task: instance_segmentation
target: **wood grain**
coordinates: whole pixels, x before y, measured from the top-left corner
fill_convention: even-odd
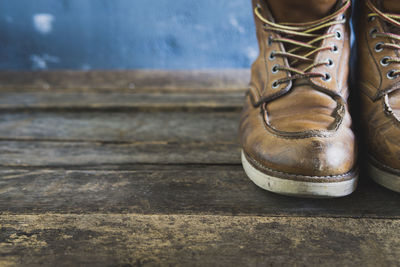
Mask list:
[[[248,86],[250,78],[250,71],[247,69],[234,69],[230,70],[183,70],[179,71],[151,70],[107,71],[61,71],[39,72],[22,72],[0,71],[0,91],[10,92],[25,90],[41,91],[98,92],[107,92],[111,91],[116,92],[159,92],[229,92],[236,91],[243,92]]]
[[[281,265],[314,266],[327,265],[400,266],[400,195],[378,186],[362,172],[356,192],[347,197],[336,199],[308,199],[292,198],[269,193],[255,186],[246,176],[240,164],[240,149],[237,136],[237,125],[249,74],[249,70],[211,71],[104,71],[82,72],[63,71],[30,73],[0,72],[0,266],[144,266],[176,265],[181,266],[249,266]]]
[[[170,143],[166,141],[132,142],[64,142],[44,141],[40,142],[36,141],[0,141],[0,166],[62,166],[66,167],[71,166],[95,166],[107,164],[123,165],[130,164],[239,164],[240,160],[240,150],[236,143],[228,142],[200,142],[182,143],[176,142]]]
[[[176,143],[195,142],[202,142],[207,143],[218,142],[233,143],[238,141],[238,112],[184,112],[180,111],[158,112],[95,112],[91,111],[83,112],[72,111],[68,112],[51,112],[4,112],[0,114],[0,140],[44,140],[65,141],[134,142],[147,141]]]
[[[111,111],[126,110],[166,111],[174,110],[197,111],[201,110],[214,111],[240,111],[249,79],[249,70],[191,71],[137,71],[92,71],[88,72],[70,71],[38,72],[0,72],[0,110],[26,111],[39,110],[48,110],[57,111],[74,110],[78,111],[93,110]]]
[[[280,216],[311,216],[369,218],[400,218],[400,195],[378,186],[366,177],[362,177],[357,191],[348,197],[336,199],[306,199],[286,197],[264,191],[256,186],[247,178],[240,165],[234,166],[188,166],[130,165],[115,167],[105,167],[101,170],[85,169],[77,170],[69,169],[4,169],[0,171],[0,208],[1,212],[16,214],[29,213],[43,214],[48,212],[85,214],[99,212],[157,214],[194,214]]]
[[[96,214],[82,215],[70,214],[66,215],[49,213],[41,215],[1,215],[0,252],[2,266],[71,266],[82,265],[105,266],[261,266],[269,265],[314,266],[398,266],[400,262],[399,252],[400,248],[400,222],[392,220],[327,218],[271,218],[240,216],[194,215],[154,215],[130,214]]]
[[[112,93],[84,92],[56,92],[0,92],[0,110],[27,111],[40,110],[63,111],[67,110],[86,111],[96,110],[105,111],[125,111],[140,110],[157,112],[158,111],[174,111],[178,110],[193,111],[240,111],[244,100],[244,92],[234,93],[217,93],[213,94],[191,93],[162,94],[148,93]]]

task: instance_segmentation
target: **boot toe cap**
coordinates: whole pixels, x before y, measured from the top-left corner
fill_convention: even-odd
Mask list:
[[[269,129],[259,111],[249,105],[246,105],[242,117],[240,125],[240,139],[243,150],[255,167],[264,172],[273,172],[277,175],[307,176],[317,178],[341,176],[354,171],[356,164],[356,153],[357,149],[354,135],[350,127],[343,124],[335,130],[331,131],[313,131],[295,136],[282,135]]]
[[[275,142],[267,144],[263,143],[247,146],[245,153],[254,160],[258,168],[284,174],[292,175],[316,177],[327,177],[340,176],[352,171],[355,163],[354,154],[354,146],[350,144],[342,142],[338,140],[333,141],[334,138],[310,138],[306,140],[286,140],[285,144]]]

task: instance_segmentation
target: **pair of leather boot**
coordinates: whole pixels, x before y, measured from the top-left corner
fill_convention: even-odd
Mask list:
[[[251,79],[240,121],[240,139],[242,147],[242,161],[245,172],[254,183],[267,190],[281,194],[308,197],[338,197],[348,195],[355,190],[358,178],[358,150],[349,110],[348,99],[350,91],[355,92],[353,102],[361,105],[355,111],[365,139],[366,162],[362,162],[360,166],[368,166],[368,173],[375,181],[388,188],[400,192],[400,4],[399,0],[361,0],[356,11],[356,46],[357,64],[353,68],[356,83],[349,89],[350,31],[351,0],[253,0],[255,22],[260,54],[252,66]]]

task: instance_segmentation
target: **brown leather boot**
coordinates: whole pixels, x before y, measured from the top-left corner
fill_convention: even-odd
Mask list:
[[[349,31],[350,0],[311,0],[306,1],[290,0],[253,0],[256,28],[260,51],[260,55],[252,65],[252,76],[240,122],[240,137],[242,148],[242,161],[245,172],[254,183],[267,190],[282,194],[309,197],[336,197],[348,195],[355,190],[358,174],[356,166],[356,148],[354,135],[351,129],[351,120],[347,105],[348,89]]]
[[[362,10],[359,20],[357,41],[358,57],[358,78],[362,108],[361,114],[369,156],[369,174],[378,183],[390,189],[400,192],[400,64],[400,0],[371,1],[367,0],[362,5]]]

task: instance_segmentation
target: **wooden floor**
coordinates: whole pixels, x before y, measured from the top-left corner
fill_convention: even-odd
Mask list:
[[[357,191],[349,197],[330,200],[311,200],[285,197],[263,191],[251,183],[241,168],[237,134],[238,120],[250,72],[243,70],[226,71],[197,71],[163,72],[159,71],[0,73],[0,266],[210,266],[274,266],[278,265],[315,266],[400,266],[400,196],[375,184],[363,173]]]

